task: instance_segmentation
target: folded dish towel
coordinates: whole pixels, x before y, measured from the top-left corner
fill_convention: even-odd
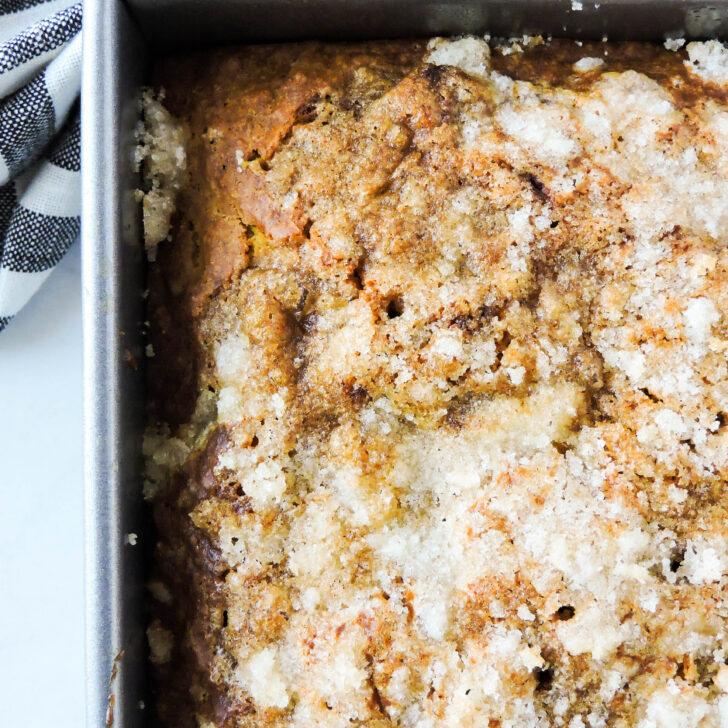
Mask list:
[[[61,0],[0,0],[0,332],[31,297],[77,237],[80,226],[80,130],[78,100],[80,89],[82,4]]]

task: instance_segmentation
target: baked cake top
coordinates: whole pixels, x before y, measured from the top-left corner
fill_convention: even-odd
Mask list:
[[[149,636],[162,679],[161,716],[174,726],[453,726],[683,727],[728,725],[726,480],[728,476],[728,126],[726,50],[718,43],[692,44],[678,53],[640,44],[509,43],[493,50],[481,39],[344,45],[312,44],[225,50],[169,61],[158,72],[168,113],[150,98],[146,114],[173,130],[172,154],[186,162],[172,232],[151,268],[151,430],[145,442],[159,529],[157,615]],[[151,127],[146,152],[164,161],[163,142]]]

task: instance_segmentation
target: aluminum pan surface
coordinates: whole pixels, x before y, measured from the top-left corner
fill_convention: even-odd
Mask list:
[[[192,43],[255,42],[315,38],[336,40],[362,38],[404,37],[469,33],[503,36],[542,33],[556,36],[600,39],[604,33],[614,40],[657,40],[669,37],[728,37],[728,3],[720,0],[581,0],[582,10],[570,0],[129,0],[130,6],[147,34],[165,48],[180,48]]]
[[[152,706],[141,712],[138,703],[146,697],[144,590],[144,554],[152,539],[140,499],[141,435],[143,428],[142,337],[144,270],[140,242],[139,211],[132,194],[136,185],[131,158],[138,86],[144,81],[146,53],[183,45],[205,45],[225,41],[276,40],[325,37],[338,39],[487,31],[503,35],[537,31],[588,38],[607,33],[611,38],[728,37],[728,3],[691,0],[604,0],[599,11],[587,0],[583,11],[571,12],[571,0],[444,0],[437,2],[414,0],[129,0],[146,41],[120,0],[86,0],[85,9],[82,119],[84,332],[86,442],[87,726],[97,728],[106,725],[110,691],[114,693],[114,727],[131,728],[152,725]],[[108,687],[116,655],[125,650],[112,686]],[[139,546],[125,545],[124,535],[131,532],[139,534]],[[139,364],[135,372],[126,351]]]
[[[138,118],[135,91],[143,77],[144,44],[121,3],[102,1],[86,3],[84,23],[84,64],[82,74],[82,168],[83,222],[82,226],[85,412],[87,726],[106,726],[110,690],[114,691],[114,726],[140,726],[138,703],[144,683],[145,656],[142,547],[124,546],[124,534],[141,531],[144,514],[139,495],[140,448],[144,398],[141,371],[134,371],[132,357],[143,361],[142,336],[144,267],[139,239],[138,205],[133,200],[133,128]],[[111,689],[108,685],[116,655],[122,650],[126,651]]]

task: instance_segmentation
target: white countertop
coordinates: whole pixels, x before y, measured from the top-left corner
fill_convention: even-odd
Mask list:
[[[84,725],[83,546],[82,411],[82,369],[80,244],[76,244],[27,306],[0,336],[0,703],[1,725],[28,728],[79,728]]]

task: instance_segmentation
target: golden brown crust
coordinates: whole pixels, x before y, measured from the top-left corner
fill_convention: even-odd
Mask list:
[[[165,589],[156,613],[161,717],[168,726],[572,726],[666,726],[718,725],[728,679],[725,665],[728,571],[725,529],[728,458],[726,346],[728,301],[727,117],[725,87],[699,80],[679,55],[653,45],[556,43],[489,50],[481,40],[456,41],[274,46],[221,50],[163,62],[157,72],[167,108],[188,127],[188,183],[181,192],[172,235],[151,267],[150,318],[152,323],[150,477],[157,484],[158,580]]]

